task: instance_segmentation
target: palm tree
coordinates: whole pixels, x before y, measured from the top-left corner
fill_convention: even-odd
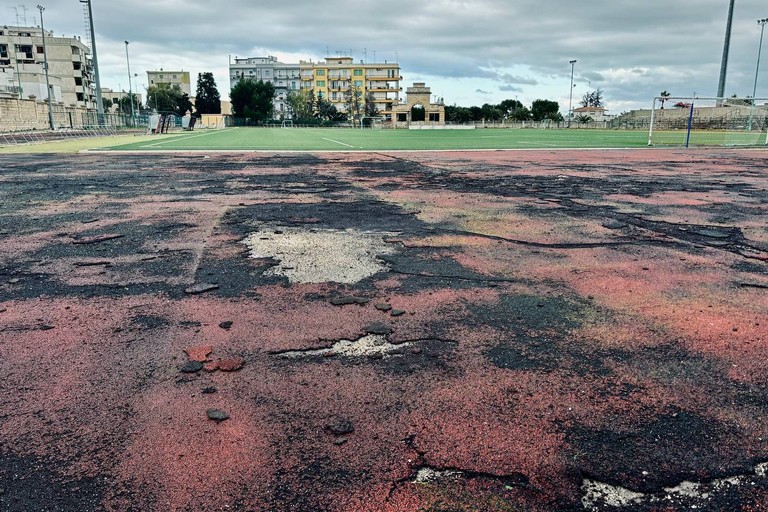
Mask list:
[[[664,109],[664,104],[671,95],[670,93],[665,90],[660,93],[661,109]]]

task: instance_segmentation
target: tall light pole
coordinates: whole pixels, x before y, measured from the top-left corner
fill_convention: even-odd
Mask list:
[[[134,104],[132,96],[132,79],[130,70],[130,66],[128,49],[129,41],[125,41],[126,54],[126,58],[128,71],[129,85],[129,93],[128,97],[131,107],[131,124],[134,124],[135,115],[134,108]]]
[[[40,12],[41,29],[44,59],[44,68],[46,81],[47,95],[49,126],[51,130],[55,130],[54,125],[52,107],[51,88],[49,80],[49,74],[47,57],[47,53],[44,24],[43,19],[43,11],[46,9],[40,5],[36,5]]]
[[[767,18],[757,20],[757,23],[761,26],[761,30],[760,41],[758,50],[757,61],[753,91],[752,97],[754,104],[754,99],[756,96],[756,91],[758,80],[758,75],[760,63],[762,45],[763,39],[764,27],[768,22],[768,18]]]
[[[723,50],[717,96],[718,100],[718,105],[722,104],[722,99],[725,93],[725,86],[727,70],[732,23],[734,7],[734,0],[730,0],[725,37]]]
[[[573,83],[574,77],[574,65],[578,61],[574,59],[569,61],[572,69],[571,74],[570,88],[569,95],[569,99],[568,122],[568,128],[571,124],[572,112],[572,93],[574,85]]]
[[[92,11],[91,0],[78,0],[82,3],[87,4],[89,24],[90,33],[91,47],[93,58],[95,80],[96,84],[97,110],[99,120],[99,124],[103,124],[104,120],[104,112],[101,89],[97,54],[93,18]]]

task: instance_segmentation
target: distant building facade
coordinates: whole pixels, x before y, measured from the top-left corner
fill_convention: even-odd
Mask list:
[[[161,84],[178,85],[183,92],[192,97],[190,75],[189,71],[167,71],[162,69],[155,71],[147,71],[147,82],[150,87]]]
[[[108,99],[113,103],[109,110],[112,112],[117,112],[119,108],[119,103],[123,98],[128,96],[128,91],[116,91],[109,88],[102,88],[101,90],[103,99]],[[136,92],[133,92],[136,104],[134,108],[138,109],[143,103],[142,95]]]
[[[38,99],[47,99],[44,63],[43,35],[41,27],[18,27],[0,26],[0,94],[6,96],[11,95],[23,99],[34,97]],[[53,102],[72,107],[96,108],[96,92],[92,61],[89,57],[90,49],[77,37],[56,37],[52,31],[45,30],[45,48],[49,69],[49,78]]]
[[[363,98],[370,96],[379,115],[385,119],[392,119],[392,105],[399,101],[401,88],[400,66],[396,63],[366,63],[362,61],[356,62],[350,57],[329,57],[320,62],[304,61],[289,64],[279,62],[276,57],[235,58],[230,64],[230,87],[234,86],[241,79],[261,80],[273,83],[276,92],[274,102],[276,119],[290,119],[291,115],[287,101],[287,95],[292,90],[311,89],[317,98],[321,96],[335,105],[338,111],[345,113],[348,93],[353,87],[361,92]]]
[[[395,126],[402,127],[409,127],[412,125],[425,125],[423,126],[435,125],[440,126],[445,125],[445,107],[441,98],[436,102],[431,102],[431,89],[423,82],[415,82],[411,87],[406,88],[406,100],[404,104],[395,104],[393,108],[394,120]]]

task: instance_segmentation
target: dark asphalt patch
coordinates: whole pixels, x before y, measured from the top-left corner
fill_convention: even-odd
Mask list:
[[[62,464],[48,460],[43,460],[30,456],[21,457],[8,452],[0,454],[0,509],[4,512],[19,512],[42,511],[50,512],[97,511],[103,510],[102,500],[105,489],[108,485],[108,479],[104,476],[85,477],[78,479],[66,478],[57,468]]]
[[[638,411],[638,416],[615,418],[610,428],[591,429],[576,425],[566,430],[566,439],[577,459],[580,468],[586,478],[628,488],[637,492],[650,493],[659,491],[665,487],[674,487],[685,481],[704,481],[749,472],[751,461],[735,457],[730,452],[726,458],[723,453],[743,435],[738,429],[709,417],[682,410]]]

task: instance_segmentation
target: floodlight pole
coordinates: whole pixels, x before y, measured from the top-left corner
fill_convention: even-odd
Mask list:
[[[569,129],[571,125],[572,113],[572,99],[573,91],[574,83],[573,85],[574,75],[574,66],[577,61],[576,59],[568,61],[571,65],[572,70],[571,71],[571,76],[569,96],[568,122],[567,126]]]
[[[730,0],[725,37],[723,50],[717,96],[718,100],[718,105],[722,105],[722,99],[725,93],[725,86],[727,70],[731,33],[734,5],[734,0]]]
[[[754,84],[752,97],[754,103],[754,99],[756,96],[756,91],[758,80],[758,75],[760,63],[762,45],[763,39],[763,35],[765,26],[768,22],[768,18],[766,18],[757,20],[757,23],[761,26],[761,30],[760,41],[758,51],[756,68]]]
[[[125,40],[126,58],[128,71],[129,85],[129,92],[128,97],[131,107],[131,124],[134,125],[135,123],[135,117],[134,104],[132,96],[132,85],[130,67],[129,56],[128,49],[129,41]]]
[[[46,81],[47,95],[49,126],[51,130],[55,130],[54,124],[52,108],[51,88],[49,80],[49,73],[47,57],[47,52],[43,14],[45,7],[38,5],[36,6],[40,12],[41,29],[42,37],[44,60],[44,68]]]
[[[91,0],[78,0],[82,3],[87,3],[89,23],[91,44],[91,48],[93,56],[94,71],[96,86],[96,91],[97,103],[96,107],[99,120],[99,124],[103,124],[104,120],[104,113],[101,89],[95,36]]]

